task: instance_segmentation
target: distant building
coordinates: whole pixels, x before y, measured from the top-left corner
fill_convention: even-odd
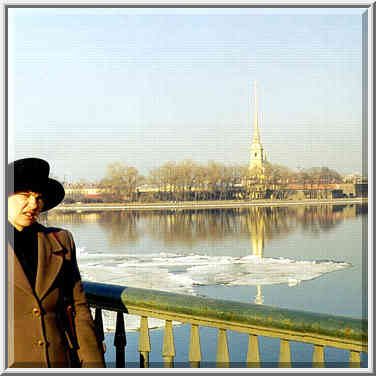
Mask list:
[[[349,175],[345,175],[343,178],[344,183],[351,183],[355,184],[357,180],[360,177],[359,174],[347,174]]]
[[[69,200],[78,200],[83,198],[87,198],[100,199],[103,194],[112,192],[109,188],[105,188],[94,184],[87,184],[74,183],[70,184],[64,184],[65,194],[65,198]]]

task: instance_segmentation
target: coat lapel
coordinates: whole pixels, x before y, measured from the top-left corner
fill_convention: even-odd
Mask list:
[[[13,284],[21,289],[28,294],[33,295],[33,291],[29,281],[16,255],[12,246],[8,242],[8,279],[9,287],[13,286]]]
[[[39,299],[43,299],[46,294],[55,280],[63,264],[63,257],[60,255],[63,250],[62,246],[57,242],[52,233],[48,234],[42,232],[38,232],[38,263],[36,280],[35,291]]]

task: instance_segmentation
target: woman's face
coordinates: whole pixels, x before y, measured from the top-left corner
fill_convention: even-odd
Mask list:
[[[13,225],[16,229],[20,231],[36,222],[38,217],[42,210],[44,205],[43,199],[41,194],[36,192],[28,191],[20,191],[12,194],[8,196],[8,219]]]

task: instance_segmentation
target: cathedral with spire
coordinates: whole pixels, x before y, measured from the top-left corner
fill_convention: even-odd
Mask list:
[[[266,154],[263,149],[260,138],[259,125],[258,105],[257,90],[257,84],[255,81],[254,92],[254,124],[253,136],[250,151],[250,162],[249,169],[251,175],[259,175],[263,173],[264,169],[264,165],[266,161]]]

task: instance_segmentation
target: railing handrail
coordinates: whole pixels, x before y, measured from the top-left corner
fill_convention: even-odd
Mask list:
[[[187,295],[146,289],[84,281],[83,284],[89,305],[102,309],[184,322],[262,335],[318,344],[323,344],[344,349],[368,352],[368,320],[352,318],[341,316],[301,311],[262,305]]]

